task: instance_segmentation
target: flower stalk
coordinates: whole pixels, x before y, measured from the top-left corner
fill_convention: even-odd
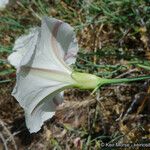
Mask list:
[[[107,82],[104,84],[111,84],[124,83],[130,82],[139,81],[143,80],[150,79],[150,76],[143,76],[134,78],[129,78],[115,79],[107,79]]]

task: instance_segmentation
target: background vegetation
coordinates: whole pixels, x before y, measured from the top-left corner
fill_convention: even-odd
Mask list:
[[[72,149],[83,150],[116,149],[107,147],[108,148],[101,147],[101,143],[107,143],[111,144],[117,142],[121,144],[126,143],[150,143],[150,95],[149,81],[145,81],[135,82],[131,84],[124,84],[104,87],[99,90],[92,96],[90,91],[69,90],[65,91],[65,104],[58,109],[55,116],[51,120],[46,122],[42,130],[36,134],[30,135],[25,126],[23,110],[11,95],[12,90],[15,82],[15,70],[7,61],[7,56],[11,53],[14,42],[16,38],[23,34],[28,33],[29,28],[40,25],[40,18],[45,15],[57,18],[69,23],[74,27],[79,42],[80,50],[77,57],[77,62],[73,65],[74,69],[84,72],[89,72],[104,77],[111,78],[134,77],[142,75],[148,75],[149,71],[144,69],[139,65],[145,65],[149,67],[150,51],[150,0],[62,0],[23,0],[19,1],[11,1],[4,11],[0,11],[0,149],[39,150],[49,150],[53,149],[58,150],[68,150]],[[129,147],[125,149],[131,149]],[[140,149],[138,146],[136,149]]]

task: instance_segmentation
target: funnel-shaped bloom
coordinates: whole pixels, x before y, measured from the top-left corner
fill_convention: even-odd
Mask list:
[[[16,40],[13,50],[13,53],[8,57],[8,61],[17,68],[17,81],[14,89],[12,94],[18,101],[25,111],[27,128],[28,127],[31,132],[37,132],[41,127],[44,121],[52,117],[58,104],[62,103],[62,96],[58,93],[64,89],[64,88],[72,86],[76,84],[76,81],[71,77],[72,71],[69,65],[75,61],[75,56],[78,50],[77,39],[76,41],[75,35],[71,26],[59,20],[52,18],[48,18],[46,17],[42,19],[42,23],[41,27],[35,28],[30,31],[29,35],[25,35]]]

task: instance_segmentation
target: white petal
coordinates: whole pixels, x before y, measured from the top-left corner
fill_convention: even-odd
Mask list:
[[[31,133],[39,131],[44,122],[45,121],[51,118],[55,114],[55,110],[57,106],[58,105],[63,102],[63,98],[60,94],[56,96],[53,99],[51,95],[50,95],[43,99],[44,102],[38,105],[34,111],[33,110],[32,114],[25,113],[26,119],[26,124]]]
[[[51,40],[53,37],[52,33],[50,32],[48,27],[46,23],[43,21],[42,20],[42,25],[38,40],[35,48],[33,51],[28,51],[24,56],[21,61],[20,66],[27,66],[35,68],[52,69],[56,70],[60,70],[67,73],[71,74],[71,69],[64,63],[63,59],[58,56],[57,53],[57,47],[55,50],[55,43],[51,42]],[[29,60],[30,57],[30,62]]]
[[[38,75],[37,70],[31,70],[33,69],[25,70],[21,68],[20,67],[19,73],[17,77],[17,83],[14,89],[12,94],[18,101],[23,108],[24,108],[26,117],[26,123],[31,133],[33,132],[37,132],[41,127],[44,122],[45,121],[53,116],[55,112],[56,106],[58,106],[62,101],[62,95],[58,95],[56,96],[62,89],[70,85],[70,83],[61,82],[53,80],[50,79],[51,75],[50,72],[45,71],[41,70]]]
[[[26,56],[26,61],[21,65],[25,65],[31,58],[36,47],[39,33],[39,28],[34,28],[30,29],[30,31],[28,35],[24,35],[20,37],[16,40],[13,48],[13,52],[8,58],[8,60],[10,63],[11,64],[17,68],[20,67],[20,62],[21,64],[22,58]]]
[[[54,80],[47,76],[52,76],[48,74],[50,73],[48,72],[44,72],[43,70],[43,75],[41,70],[40,74],[35,75],[34,73],[34,69],[32,72],[29,68],[29,70],[20,69],[19,73],[17,75],[17,82],[12,94],[18,101],[23,108],[27,111],[29,111],[26,113],[30,114],[41,101],[43,99],[48,95],[65,87],[72,84],[69,82],[63,82]],[[44,79],[43,77],[44,75]]]
[[[52,68],[52,67],[58,70],[60,70],[66,72],[71,73],[71,69],[64,63],[63,58],[59,55],[63,55],[59,48],[58,48],[56,43],[57,43],[53,34],[54,31],[52,30],[55,30],[55,23],[51,22],[51,26],[53,27],[50,31],[44,19],[42,20],[41,35],[41,40],[40,38],[39,48],[36,53],[39,53],[39,55],[36,55],[34,58],[34,67],[38,67],[39,65],[39,60],[43,62],[41,63],[40,64],[40,68]],[[37,58],[38,62],[36,60],[35,58]],[[43,64],[46,66],[41,66]],[[58,19],[57,22],[59,22]],[[54,28],[53,26],[54,24]],[[38,66],[37,64],[38,63]]]
[[[12,58],[18,56],[20,60],[18,64],[17,73],[17,82],[12,94],[16,98],[20,104],[25,110],[27,118],[26,120],[28,128],[30,128],[31,132],[35,132],[39,130],[44,121],[51,117],[54,113],[56,106],[52,98],[59,92],[66,87],[71,86],[75,81],[71,77],[72,70],[68,66],[65,62],[64,58],[69,65],[74,60],[73,55],[75,55],[78,48],[73,30],[69,25],[58,20],[46,18],[42,20],[42,27],[38,31],[36,35],[34,31],[32,36],[29,35],[19,42],[16,41],[17,49],[15,46],[16,51],[19,55],[15,54],[15,53],[11,56]],[[22,44],[21,45],[22,49],[21,50],[18,43]],[[27,40],[28,44],[24,44]]]
[[[78,52],[78,47],[77,40],[74,36],[74,38],[70,44],[68,50],[68,51],[64,57],[65,62],[69,65],[73,64],[74,62],[75,64],[77,52]]]
[[[16,68],[18,68],[22,59],[22,54],[21,54],[17,52],[13,52],[12,54],[8,56],[8,60],[10,64],[14,66]]]
[[[63,59],[64,60],[69,64],[74,63],[76,58],[75,57],[78,51],[78,46],[77,41],[75,37],[75,34],[72,27],[68,24],[56,19],[52,18],[51,18],[46,17],[42,19],[44,30],[47,27],[51,33],[51,46],[55,54],[61,61],[61,63]]]

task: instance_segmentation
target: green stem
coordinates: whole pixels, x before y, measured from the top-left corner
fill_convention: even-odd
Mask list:
[[[143,65],[141,64],[137,64],[138,67],[148,70],[150,70],[150,66]]]
[[[124,83],[138,81],[148,79],[150,79],[150,76],[140,76],[142,77],[133,78],[129,78],[115,79],[106,79],[108,80],[104,83],[107,84],[111,84]]]

